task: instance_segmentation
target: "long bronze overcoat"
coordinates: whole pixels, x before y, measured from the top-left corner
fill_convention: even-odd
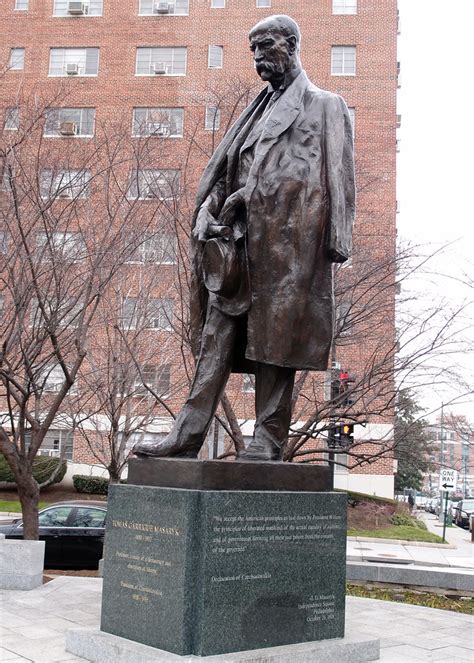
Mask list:
[[[246,359],[298,369],[326,370],[333,331],[333,291],[332,258],[347,259],[350,254],[355,202],[352,128],[346,104],[340,96],[316,88],[302,71],[283,93],[267,118],[255,144],[248,146],[254,150],[254,158],[243,194],[245,200],[247,223],[246,239],[250,288],[245,355]],[[204,202],[216,218],[226,197],[232,193],[226,180],[227,156],[236,138],[268,91],[264,89],[242,114],[220,143],[203,174],[198,191],[194,223],[200,207]],[[195,352],[199,352],[200,336],[210,296],[203,285],[201,263],[202,244],[193,238],[193,267],[191,297],[191,321]],[[212,303],[228,313],[239,314],[238,305],[232,312],[232,302],[212,295]]]

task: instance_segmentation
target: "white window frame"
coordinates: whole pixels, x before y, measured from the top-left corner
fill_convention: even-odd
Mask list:
[[[85,108],[53,108],[47,109],[46,113],[57,113],[57,127],[56,131],[48,133],[48,116],[44,126],[44,137],[53,138],[63,138],[67,137],[80,138],[90,138],[94,136],[95,130],[95,114],[96,109],[91,107]],[[75,132],[73,136],[66,136],[60,133],[60,126],[67,121],[76,124],[73,119],[61,119],[61,114],[66,114],[69,112],[79,112],[79,122],[77,126],[79,127],[79,132]],[[83,123],[83,115],[85,115],[85,111],[90,111],[94,110],[92,125],[92,133],[80,133]]]
[[[50,50],[49,62],[48,77],[97,77],[98,75],[100,64],[100,47],[51,47]],[[93,49],[97,50],[97,69],[95,73],[85,73],[87,65],[87,51]],[[62,66],[61,64],[62,73],[51,73],[51,59],[54,51],[63,51],[62,56]],[[73,75],[72,76],[66,73],[66,66],[69,64],[78,64],[78,73]],[[67,62],[67,55],[73,51],[77,51],[77,57],[80,59],[76,62]],[[80,52],[83,52],[81,56]]]
[[[270,8],[271,6],[271,0],[256,0],[256,7],[259,8]]]
[[[211,0],[210,4],[210,8],[213,9],[225,9],[226,7],[226,0]]]
[[[173,16],[179,17],[182,16],[189,16],[189,0],[186,0],[186,11],[180,10],[176,12],[176,7],[177,3],[176,0],[170,0],[166,4],[174,6],[174,11],[167,13],[160,13],[154,11],[154,6],[158,4],[160,0],[152,0],[151,5],[151,11],[143,11],[143,1],[139,0],[138,16],[168,17]]]
[[[216,131],[220,129],[221,113],[219,107],[211,105],[207,105],[205,111],[205,115],[204,126],[205,130],[210,131]]]
[[[53,0],[53,11],[52,16],[55,18],[92,18],[103,17],[103,8],[104,0],[101,0],[101,9],[100,13],[90,13],[90,0],[82,0],[81,4],[88,6],[88,10],[86,13],[78,15],[70,14],[66,9],[66,13],[58,13],[57,4],[64,4],[63,0]],[[65,3],[67,7],[70,1],[68,0]]]
[[[171,265],[176,264],[177,239],[175,234],[171,233],[164,233],[158,232],[145,238],[137,248],[134,255],[127,260],[127,264],[148,264]]]
[[[89,197],[89,184],[91,177],[91,172],[88,170],[61,170],[53,171],[49,169],[44,169],[40,174],[40,185],[45,187],[41,192],[41,196],[43,200],[48,200],[52,198],[58,199],[85,199]],[[46,188],[47,180],[49,180],[48,189],[48,196],[44,196],[44,189]],[[81,187],[78,194],[74,193],[74,187]],[[70,193],[68,196],[68,189]]]
[[[29,0],[15,0],[15,5],[14,10],[17,11],[27,11],[29,8]],[[27,6],[19,6],[20,2],[21,3]]]
[[[25,67],[25,47],[12,47],[10,50],[10,54],[9,58],[8,69],[10,71],[23,71]],[[16,52],[16,57],[14,55]]]
[[[42,385],[42,391],[49,393],[58,393],[61,389],[66,380],[66,377],[60,363],[56,364],[50,364],[45,367],[39,376],[39,380]],[[77,380],[75,381],[68,390],[68,394],[73,394],[78,392]]]
[[[178,195],[180,171],[175,169],[140,169],[131,173],[127,195],[128,200],[169,200]],[[165,190],[163,195],[159,190],[160,186],[164,187],[159,180],[163,180],[169,188],[169,193]],[[172,178],[172,183],[167,182],[167,177]],[[177,185],[178,190],[172,190]],[[156,186],[156,192],[152,191]]]
[[[4,126],[4,130],[9,131],[18,131],[20,124],[20,116],[18,107],[11,107],[6,109]],[[14,126],[8,126],[12,124]]]
[[[132,115],[132,137],[144,137],[175,138],[182,138],[184,130],[184,109],[181,107],[134,107]],[[145,118],[144,123],[145,127],[152,124],[160,124],[160,122],[155,121],[152,119],[154,115],[159,115],[168,116],[164,123],[169,123],[171,127],[175,121],[178,131],[175,133],[159,134],[152,132],[143,132],[137,131],[142,125],[136,120],[137,111],[145,111]],[[172,111],[179,111],[179,121],[177,122],[172,119]]]
[[[242,388],[242,392],[245,393],[251,394],[255,394],[255,375],[251,374],[244,373],[243,375]]]
[[[154,373],[153,380],[145,380],[152,390],[156,392],[161,399],[166,400],[171,395],[171,364],[163,364],[158,366],[150,365],[146,365],[142,366],[142,371],[143,377],[147,378],[146,374]],[[139,375],[137,376],[134,382],[134,395],[140,397],[147,396],[151,396],[150,391],[149,393]],[[163,375],[167,376],[166,383],[166,388],[161,394],[159,389],[160,385],[159,382],[163,379]]]
[[[331,76],[355,76],[357,71],[357,49],[355,45],[333,45],[331,48]],[[354,72],[349,72],[345,71],[344,62],[345,64],[345,59],[346,49],[353,49],[354,57]],[[336,49],[342,49],[342,72],[334,72],[334,55]]]
[[[62,251],[64,259],[70,259],[74,261],[78,261],[84,257],[86,252],[86,246],[82,234],[78,232],[63,231],[56,231],[49,234],[44,232],[39,232],[35,234],[36,248],[39,253],[43,251],[44,256],[44,248],[49,241],[51,244],[51,251]]]
[[[162,331],[171,332],[173,328],[172,322],[174,313],[174,300],[167,298],[151,298],[146,301],[142,301],[135,297],[128,296],[123,299],[122,306],[122,328],[128,331],[137,329],[137,325],[140,329],[145,329],[158,332]],[[130,310],[125,317],[125,309],[128,303]],[[153,313],[153,308],[155,308],[155,317],[150,317]],[[159,324],[154,324],[156,320]]]
[[[357,0],[332,0],[332,15],[356,15],[358,12]]]
[[[223,46],[217,45],[208,45],[208,69],[222,69],[223,67],[224,50]],[[212,65],[211,62],[212,56],[217,54],[217,52],[220,56],[220,65]],[[219,49],[218,51],[216,50],[213,51],[212,49]]]
[[[186,76],[187,68],[187,47],[183,46],[175,47],[169,46],[171,47],[137,47],[136,53],[135,72],[135,76],[150,76],[154,77],[167,76]],[[152,72],[152,64],[165,61],[162,59],[160,60],[159,50],[172,50],[171,59],[171,64],[165,63],[166,68],[170,66],[170,71],[159,75]],[[184,51],[184,73],[175,73],[173,70],[176,51]],[[149,50],[148,66],[146,72],[138,72],[138,59],[139,53]]]

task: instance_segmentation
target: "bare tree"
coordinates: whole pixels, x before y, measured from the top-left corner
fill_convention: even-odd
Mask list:
[[[5,456],[15,477],[23,513],[25,538],[38,538],[37,508],[40,489],[32,474],[33,461],[49,429],[60,414],[67,410],[81,386],[78,377],[88,354],[91,335],[97,333],[97,315],[103,298],[123,281],[123,265],[127,264],[147,232],[155,232],[169,212],[169,190],[179,185],[175,171],[155,169],[158,145],[147,140],[131,142],[127,127],[106,125],[96,127],[95,135],[86,141],[63,140],[60,130],[56,141],[44,137],[52,125],[58,129],[54,112],[62,97],[58,95],[40,104],[37,97],[27,100],[20,109],[20,118],[28,118],[13,132],[4,131],[0,150],[2,185],[0,196],[0,227],[2,242],[0,293],[2,304],[0,370],[2,417],[0,424],[0,450]],[[150,198],[152,205],[144,204]]]

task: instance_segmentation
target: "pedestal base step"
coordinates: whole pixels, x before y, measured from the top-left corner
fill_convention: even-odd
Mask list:
[[[103,632],[98,629],[72,629],[67,632],[66,645],[67,651],[94,663],[196,663],[200,661],[204,663],[289,663],[362,663],[379,660],[380,652],[380,641],[376,639],[368,639],[349,633],[344,638],[274,647],[242,652],[222,654],[204,657],[189,655],[182,656],[156,649],[116,636]]]

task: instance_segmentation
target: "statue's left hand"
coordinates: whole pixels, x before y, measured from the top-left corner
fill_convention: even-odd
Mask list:
[[[239,189],[227,198],[219,215],[218,219],[220,224],[231,227],[235,224],[237,211],[242,208],[245,204],[243,193],[243,189]]]

